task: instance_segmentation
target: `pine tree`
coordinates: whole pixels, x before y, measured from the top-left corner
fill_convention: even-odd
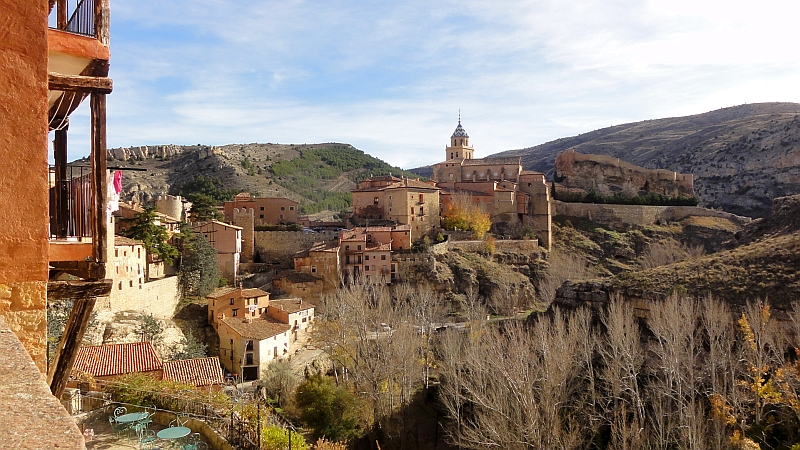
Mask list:
[[[181,243],[182,251],[182,261],[179,275],[182,288],[185,294],[200,296],[205,296],[218,286],[220,275],[220,270],[218,265],[216,251],[210,244],[202,233],[193,233],[187,230]]]
[[[169,235],[164,227],[156,223],[157,218],[154,206],[147,206],[143,212],[137,213],[134,217],[134,224],[128,231],[128,237],[141,241],[148,254],[157,255],[167,264],[171,264],[179,255],[178,250],[169,243]]]

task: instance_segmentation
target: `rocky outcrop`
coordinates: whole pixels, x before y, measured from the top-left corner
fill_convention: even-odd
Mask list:
[[[167,145],[146,146],[124,147],[108,149],[108,156],[114,159],[125,161],[134,160],[143,160],[153,158],[170,158],[184,152],[184,147],[171,144]]]
[[[621,193],[632,197],[641,194],[655,193],[669,196],[681,196],[690,197],[694,196],[693,179],[692,174],[683,174],[668,170],[660,169],[648,169],[634,165],[620,159],[604,155],[582,154],[571,149],[556,156],[555,167],[555,178],[560,184],[568,189],[580,189],[586,191],[594,188],[602,195],[607,196],[617,193]]]

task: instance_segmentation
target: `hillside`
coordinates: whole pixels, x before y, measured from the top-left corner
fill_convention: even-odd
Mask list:
[[[225,200],[242,191],[265,197],[287,197],[299,202],[302,213],[316,213],[322,211],[340,212],[350,206],[351,200],[350,190],[356,186],[356,182],[372,174],[403,173],[401,169],[394,167],[347,144],[332,143],[292,145],[251,143],[253,144],[232,144],[216,147],[201,145],[186,146],[166,145],[108,149],[108,167],[130,167],[146,171],[124,171],[122,199],[126,200],[149,201],[159,193],[186,194],[198,186],[206,186],[211,183],[191,183],[197,180],[211,180],[216,187],[212,196],[218,201]]]
[[[796,220],[800,215],[800,195],[776,199],[769,215],[748,225],[736,235],[736,240],[730,244],[733,248],[704,256],[648,270],[625,272],[605,280],[582,282],[567,282],[558,291],[554,304],[567,306],[582,299],[595,298],[607,298],[609,293],[619,292],[630,298],[660,298],[674,291],[683,292],[693,296],[701,297],[710,294],[738,307],[752,299],[768,299],[776,308],[785,310],[791,302],[800,300],[800,234]]]
[[[768,213],[773,198],[800,193],[800,103],[762,103],[742,105],[690,116],[650,120],[613,126],[523,149],[506,151],[490,156],[521,156],[524,169],[544,172],[552,179],[555,155],[573,147],[579,153],[609,155],[649,169],[661,168],[694,175],[696,192],[703,206],[722,209],[736,214],[753,217],[762,217]],[[425,175],[431,171],[421,168],[413,171]]]

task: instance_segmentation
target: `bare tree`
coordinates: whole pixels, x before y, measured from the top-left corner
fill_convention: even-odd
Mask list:
[[[590,266],[589,262],[583,257],[573,253],[568,253],[557,249],[550,252],[547,260],[548,264],[548,269],[546,275],[542,277],[539,283],[538,288],[540,300],[547,305],[554,299],[556,291],[565,281],[570,280],[578,281],[591,279],[596,277],[596,273]]]
[[[645,414],[644,401],[638,380],[643,370],[643,353],[640,342],[641,333],[632,312],[630,305],[618,296],[613,296],[606,310],[601,313],[601,321],[606,331],[604,342],[598,347],[603,366],[600,376],[603,389],[602,405],[610,432],[610,448],[627,450],[645,447]]]

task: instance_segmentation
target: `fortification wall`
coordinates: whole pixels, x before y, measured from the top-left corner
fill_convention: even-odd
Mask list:
[[[652,170],[640,167],[610,156],[578,153],[573,150],[568,150],[556,157],[555,168],[557,176],[563,178],[560,182],[564,187],[588,190],[594,187],[604,195],[617,192],[622,192],[628,195],[634,195],[638,192],[653,193],[658,193],[670,196],[694,196],[693,174],[681,174],[673,171],[662,169]],[[603,193],[606,188],[610,192]]]
[[[241,239],[241,262],[253,262],[254,250],[254,208],[234,208],[233,210],[232,225],[238,226],[242,228]]]
[[[437,263],[434,254],[426,252],[424,253],[414,253],[392,254],[392,260],[397,263],[397,272],[396,276],[399,281],[411,281],[419,279],[419,274],[430,274],[435,272]]]
[[[293,268],[293,255],[299,251],[308,249],[318,242],[329,242],[338,240],[338,232],[328,231],[313,233],[285,231],[254,231],[255,248],[262,263],[279,263],[282,267],[289,268]]]
[[[178,283],[178,277],[169,277],[160,280],[144,283],[141,289],[124,290],[115,295],[113,289],[111,297],[98,298],[96,308],[103,308],[115,311],[140,311],[151,314],[158,319],[165,319],[172,318],[180,298]]]
[[[495,251],[513,253],[530,254],[539,250],[538,240],[495,240]],[[467,240],[463,241],[448,241],[448,250],[458,249],[467,252],[485,252],[487,248],[487,243],[483,240]]]
[[[698,207],[682,206],[619,205],[576,203],[569,203],[557,201],[553,201],[555,215],[584,218],[599,223],[609,225],[625,225],[646,226],[662,221],[676,221],[692,216],[716,217],[728,219],[740,225],[747,223],[752,219],[720,211]]]
[[[156,211],[157,211],[177,220],[181,220],[184,218],[183,209],[183,202],[181,196],[175,196],[162,194],[156,195],[155,203]]]

